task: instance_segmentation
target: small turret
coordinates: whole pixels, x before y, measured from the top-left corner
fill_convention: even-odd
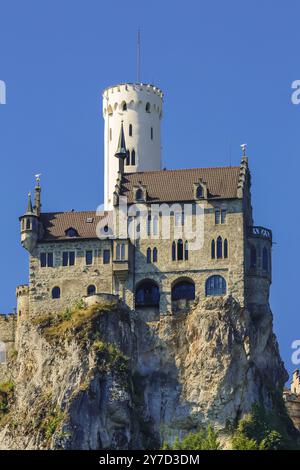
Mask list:
[[[41,208],[41,193],[40,178],[41,174],[37,174],[36,177],[35,175],[36,179],[35,195],[34,202],[34,212],[37,216],[38,217],[40,216]]]
[[[21,244],[29,253],[33,253],[36,247],[37,242],[38,238],[38,217],[37,213],[33,210],[31,198],[31,192],[28,195],[28,200],[27,209],[24,215],[19,218],[21,225]]]
[[[115,157],[119,159],[119,164],[118,173],[121,177],[124,172],[124,162],[127,156],[127,152],[125,140],[123,124],[123,120],[121,123],[121,127],[119,136],[118,145],[117,149],[115,153]]]

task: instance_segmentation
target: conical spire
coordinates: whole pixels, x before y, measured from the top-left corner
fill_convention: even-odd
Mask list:
[[[31,197],[31,193],[29,191],[28,196],[28,202],[27,207],[26,214],[33,214],[33,209]]]
[[[123,122],[122,120],[121,125],[121,126],[119,138],[117,150],[115,154],[116,157],[125,159],[127,155],[127,151],[126,146],[124,133]]]

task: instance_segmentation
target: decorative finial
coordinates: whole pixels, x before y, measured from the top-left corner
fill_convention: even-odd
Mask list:
[[[246,156],[246,150],[247,144],[245,143],[243,144],[240,145],[240,146],[242,150],[243,154],[243,156]]]
[[[41,172],[40,174],[36,174],[35,176],[36,182],[38,187],[40,187],[40,179],[41,181],[40,177],[42,176]]]

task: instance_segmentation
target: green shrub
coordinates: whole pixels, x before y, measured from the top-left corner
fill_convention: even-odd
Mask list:
[[[220,444],[218,440],[218,436],[211,426],[208,426],[206,429],[204,428],[195,433],[189,433],[180,441],[178,437],[175,438],[173,445],[171,445],[166,442],[163,443],[162,449],[165,450],[220,450]]]
[[[248,438],[241,432],[236,432],[233,437],[232,440],[232,449],[235,450],[258,450],[259,448],[258,444],[257,444],[256,440]]]

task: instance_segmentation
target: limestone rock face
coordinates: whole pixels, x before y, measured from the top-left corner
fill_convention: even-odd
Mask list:
[[[241,308],[231,297],[208,299],[194,306],[189,314],[166,316],[155,322],[145,322],[135,313],[116,303],[100,305],[70,313],[69,317],[52,320],[45,317],[21,324],[19,333],[18,356],[11,365],[11,379],[14,384],[14,400],[8,412],[0,420],[0,449],[41,449],[45,448],[88,449],[158,449],[163,440],[171,441],[176,437],[197,429],[201,424],[210,423],[220,431],[228,430],[250,409],[253,403],[262,400],[267,408],[276,408],[281,399],[282,391],[287,375],[280,357],[276,340],[272,330],[272,315],[268,306],[253,308],[251,312]]]

